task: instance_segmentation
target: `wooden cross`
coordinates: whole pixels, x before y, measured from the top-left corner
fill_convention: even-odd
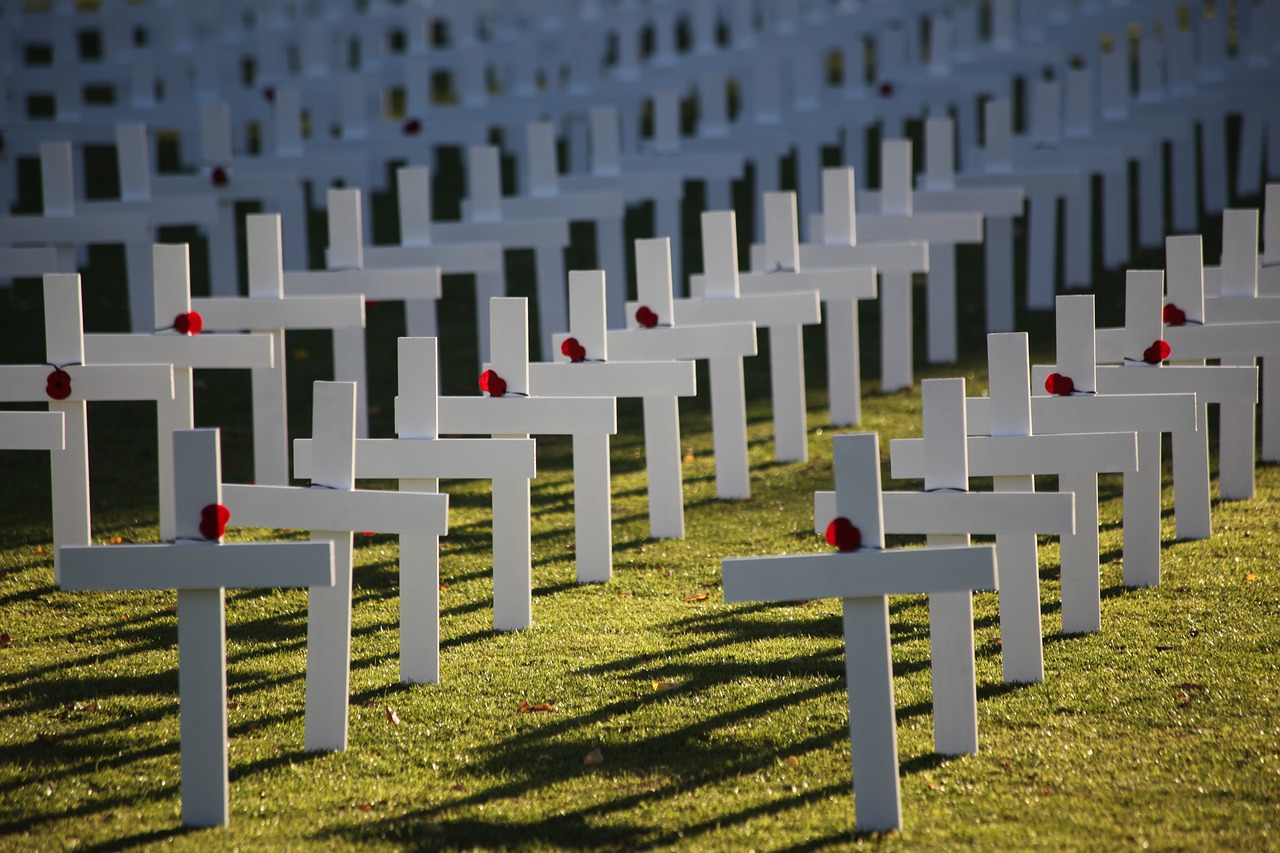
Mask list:
[[[1057,362],[1053,377],[1046,375],[1044,384],[1032,384],[1038,400],[1044,397],[1046,410],[1057,410],[1041,431],[1063,433],[1135,430],[1138,434],[1138,467],[1126,473],[1124,492],[1125,511],[1124,547],[1125,563],[1143,564],[1142,577],[1158,576],[1160,554],[1158,534],[1153,545],[1150,535],[1139,538],[1139,517],[1145,533],[1151,523],[1158,524],[1160,513],[1160,468],[1159,433],[1196,430],[1197,410],[1195,394],[1099,394],[1095,343],[1094,300],[1093,295],[1066,295],[1057,297],[1056,328]],[[1096,523],[1084,524],[1085,503],[1096,505],[1097,475],[1063,475],[1059,483],[1078,494],[1076,536],[1063,538],[1062,553],[1064,631],[1092,631],[1100,628],[1100,605],[1095,599],[1098,591],[1098,545]],[[1078,587],[1079,598],[1068,599],[1068,576],[1087,585]]]
[[[530,383],[536,396],[588,396],[639,397],[643,402],[646,467],[651,538],[684,538],[684,522],[678,397],[696,395],[696,373],[692,361],[650,362],[629,362],[609,359],[606,326],[607,297],[604,271],[571,271],[569,275],[570,320],[569,333],[555,336],[554,342],[559,353],[556,364],[530,363]],[[575,435],[574,458],[577,465],[578,439]],[[607,575],[579,580],[609,580]],[[579,533],[577,549],[581,551],[583,541]]]
[[[335,583],[329,589],[314,589],[310,592],[307,644],[305,750],[344,751],[347,746],[351,642],[353,559],[353,531],[442,535],[447,531],[448,500],[446,495],[354,489],[355,447],[355,385],[347,382],[316,382],[313,407],[312,488],[232,484],[223,487],[224,500],[238,526],[311,530],[313,540],[333,543]]]
[[[276,364],[276,347],[271,337],[263,335],[245,336],[201,335],[202,318],[191,313],[189,253],[187,244],[155,244],[153,250],[155,316],[152,334],[86,334],[83,345],[90,362],[121,365],[134,364],[173,365],[174,385],[172,403],[162,402],[158,409],[159,436],[158,459],[160,497],[159,522],[161,540],[171,539],[174,533],[172,484],[175,460],[169,455],[173,445],[163,438],[174,430],[194,428],[193,368],[245,369],[266,368]],[[287,483],[287,445],[254,442],[256,477],[281,477],[277,482]],[[270,434],[270,418],[283,415],[269,407],[260,414],[255,410],[255,429]],[[283,434],[283,424],[275,427]]]
[[[530,434],[572,435],[575,448],[586,448],[617,431],[616,399],[609,397],[535,397],[529,380],[527,299],[504,297],[490,300],[491,344],[490,363],[479,380],[486,397],[441,397],[439,403],[439,430],[458,434],[526,437]],[[609,576],[603,560],[611,560],[612,526],[607,438],[604,453],[574,453],[574,499],[577,573],[580,580]],[[527,541],[529,533],[516,525],[527,525],[529,517],[529,479],[505,477],[495,479],[493,496],[495,519],[500,511],[510,527],[511,542]],[[499,598],[495,588],[495,627],[499,630],[518,630],[531,625],[531,601],[514,593],[528,589],[528,580],[512,578],[512,594]]]
[[[739,273],[739,288],[744,295],[816,290],[823,306],[823,322],[827,347],[827,374],[830,421],[833,426],[857,425],[861,419],[861,395],[858,302],[877,298],[876,267],[869,266],[813,270],[801,269],[795,193],[771,192],[764,194],[764,256],[759,271]],[[787,334],[786,327],[771,331],[771,350],[776,338]]]
[[[731,322],[754,322],[757,328],[769,329],[771,390],[775,440],[775,456],[778,461],[805,461],[808,457],[802,326],[819,323],[821,319],[817,290],[813,288],[770,293],[742,294],[739,286],[735,213],[731,211],[702,213],[702,242],[705,273],[692,279],[691,288],[695,298],[675,300],[673,304],[676,321],[690,326]]]
[[[40,145],[42,197],[42,213],[37,215],[0,215],[0,244],[13,246],[34,245],[51,247],[56,254],[56,266],[43,268],[39,273],[53,272],[74,273],[77,251],[94,244],[122,245],[125,250],[127,280],[131,318],[138,319],[138,306],[148,305],[146,280],[149,273],[149,237],[146,219],[141,214],[116,212],[98,213],[77,209],[71,146],[65,142],[45,142]]]
[[[1280,322],[1280,271],[1280,183],[1267,186],[1267,202],[1263,222],[1263,252],[1258,252],[1258,210],[1227,209],[1223,214],[1223,246],[1220,267],[1204,267],[1204,322]],[[1261,399],[1262,413],[1260,458],[1266,461],[1280,461],[1280,370],[1263,370]],[[1194,287],[1194,265],[1188,240],[1187,276],[1185,280],[1188,290]],[[1252,357],[1242,356],[1238,363],[1252,362]]]
[[[811,224],[811,233],[822,234],[821,242],[800,244],[799,260],[805,269],[812,270],[872,266],[879,274],[879,293],[881,316],[882,389],[888,391],[910,387],[913,380],[911,334],[911,282],[913,274],[929,271],[928,244],[922,241],[884,242],[859,242],[859,231],[863,217],[856,215],[853,168],[823,170],[821,221]],[[763,247],[752,246],[752,269],[758,271],[767,269]]]
[[[316,591],[334,584],[334,551],[330,542],[223,544],[218,508],[223,507],[218,429],[178,430],[171,436],[171,454],[180,460],[172,485],[176,506],[175,539],[158,545],[66,546],[59,548],[64,570],[63,588],[72,591],[177,589],[182,823],[188,826],[225,826],[229,818],[225,588],[309,587]]]
[[[628,304],[628,329],[608,331],[608,348],[613,357],[628,361],[662,361],[704,359],[709,360],[713,440],[716,463],[717,496],[721,499],[744,499],[750,496],[742,357],[757,354],[754,323],[736,323],[694,327],[679,326],[675,323],[672,290],[670,244],[665,238],[636,240],[637,302]]]
[[[361,189],[329,189],[328,194],[328,245],[325,271],[283,271],[283,292],[287,295],[327,296],[346,295],[362,295],[368,301],[403,300],[406,304],[439,300],[441,293],[441,270],[437,267],[410,266],[395,268],[366,269],[363,258],[364,245],[361,205]],[[359,327],[334,328],[334,364],[344,380],[357,382],[357,433],[360,438],[369,437],[366,343],[365,328]],[[272,277],[265,282],[271,287]]]
[[[365,323],[364,298],[359,294],[327,296],[284,296],[281,226],[280,214],[249,214],[246,219],[249,297],[220,297],[191,299],[191,307],[202,316],[205,330],[213,332],[247,331],[272,338],[274,351],[282,355],[272,365],[251,369],[253,412],[255,482],[264,485],[289,485],[285,331],[300,329],[329,329],[337,338],[339,329],[352,329],[362,333]],[[335,380],[361,383],[360,398],[367,401],[364,347],[335,347]]]
[[[567,308],[564,251],[568,244],[568,215],[522,218],[507,209],[508,200],[502,198],[499,150],[491,146],[475,146],[468,149],[468,196],[463,203],[463,219],[474,228],[476,238],[500,242],[506,248],[532,248],[535,256],[536,296],[538,305],[540,346],[543,360],[550,361],[553,357],[551,335],[567,327]]]
[[[235,208],[239,202],[263,202],[269,211],[281,213],[283,226],[289,230],[283,245],[286,252],[285,265],[291,268],[305,268],[307,255],[306,206],[303,186],[296,175],[255,166],[254,158],[233,155],[230,108],[224,104],[204,104],[200,109],[200,133],[199,166],[197,173],[184,175],[158,174],[152,178],[153,191],[159,195],[189,195],[199,193],[214,193],[218,203],[218,221],[209,231],[209,253],[211,269],[211,289],[214,296],[234,296],[239,294],[236,235],[237,227]]]
[[[1172,436],[1174,503],[1178,539],[1205,539],[1211,535],[1208,405],[1252,412],[1258,396],[1258,373],[1255,365],[1213,366],[1147,360],[1159,354],[1164,337],[1164,274],[1154,270],[1130,270],[1127,274],[1126,297],[1126,323],[1122,330],[1101,329],[1095,334],[1100,346],[1121,334],[1123,365],[1098,366],[1099,391],[1103,393],[1195,393],[1197,402],[1196,431],[1177,431]],[[1158,573],[1125,559],[1125,582],[1132,585],[1151,585],[1158,582]],[[1199,256],[1199,237],[1169,236],[1168,240],[1170,258],[1189,250]],[[1142,534],[1149,539],[1160,536],[1157,521],[1125,518],[1126,539],[1131,524],[1147,526]],[[1220,446],[1220,458],[1232,455],[1251,456],[1227,445]],[[1180,356],[1169,348],[1169,358],[1178,361]],[[1037,373],[1046,373],[1050,368],[1037,368]]]
[[[440,439],[438,425],[438,374],[437,341],[433,338],[401,338],[398,342],[399,395],[396,399],[396,439],[356,439],[355,478],[397,479],[401,491],[438,493],[440,478],[476,479],[529,479],[535,476],[535,442],[531,439]],[[438,683],[440,679],[439,578],[438,534],[413,530],[400,535],[400,679],[407,683]],[[528,515],[513,522],[500,514],[507,506],[495,504],[493,556],[495,602],[509,595],[526,602],[532,597]],[[313,439],[294,440],[294,474],[311,480],[314,463]]]
[[[959,592],[997,587],[995,551],[991,546],[885,551],[878,443],[876,434],[838,435],[833,441],[837,511],[845,537],[860,539],[860,546],[840,540],[846,550],[835,553],[723,559],[722,568],[725,602],[780,601],[837,597],[842,598],[852,759],[857,827],[859,831],[884,831],[901,827],[901,813],[888,608],[888,595]]]
[[[892,441],[891,455],[897,468],[898,456],[924,462],[924,492],[885,492],[883,497],[886,533],[926,533],[928,547],[968,546],[970,534],[995,535],[1000,572],[1000,592],[1002,603],[1030,608],[1033,612],[1013,613],[1001,607],[1001,647],[1006,681],[1039,681],[1043,679],[1035,534],[1061,535],[1074,533],[1074,497],[1071,493],[968,492],[968,445],[963,378],[922,381],[924,438]],[[930,594],[930,629],[934,691],[935,751],[944,756],[978,752],[976,688],[970,592]],[[824,533],[836,515],[834,492],[815,493],[815,531]],[[1024,380],[1023,389],[1028,417],[1030,400]],[[1018,546],[1030,542],[1030,554]],[[1006,600],[1006,585],[1015,598]]]
[[[51,453],[51,485],[56,584],[61,582],[61,568],[56,549],[63,545],[88,545],[91,540],[90,491],[86,401],[131,400],[156,400],[158,405],[158,420],[163,426],[166,403],[174,398],[173,370],[169,365],[139,364],[112,366],[87,358],[82,318],[81,283],[79,274],[49,273],[43,279],[45,314],[45,364],[0,366],[0,403],[17,402],[33,403],[47,402],[51,413],[61,414],[65,427],[65,447]]]

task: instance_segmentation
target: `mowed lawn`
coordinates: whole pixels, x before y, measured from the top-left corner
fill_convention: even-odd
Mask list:
[[[1122,587],[1120,478],[1101,478],[1103,631],[1093,636],[1060,634],[1057,541],[1042,539],[1039,564],[1047,681],[1038,685],[1004,685],[996,594],[974,596],[981,752],[945,760],[933,753],[927,601],[895,597],[891,609],[904,831],[882,835],[856,834],[849,757],[847,691],[839,601],[728,606],[720,593],[721,557],[827,550],[812,530],[812,492],[831,485],[831,426],[827,424],[820,333],[808,340],[810,461],[774,463],[765,359],[748,360],[753,497],[746,501],[717,501],[706,393],[682,403],[687,539],[649,540],[638,402],[623,402],[613,450],[614,578],[607,584],[580,586],[574,580],[570,441],[541,437],[533,492],[534,628],[512,634],[492,631],[489,485],[448,481],[451,531],[441,550],[442,684],[405,687],[398,682],[398,549],[394,536],[357,537],[349,751],[338,755],[302,752],[307,599],[304,591],[234,590],[227,594],[232,825],[224,830],[184,830],[180,822],[175,594],[169,593],[64,594],[53,586],[47,455],[0,451],[0,849],[331,848],[814,849],[871,846],[889,849],[1276,849],[1280,794],[1280,465],[1259,465],[1254,500],[1214,503],[1212,540],[1175,542],[1171,484],[1166,467],[1163,582],[1153,590]],[[156,540],[155,425],[148,405],[90,404],[94,542]],[[225,481],[249,481],[248,379],[228,371],[198,372],[197,422],[222,425]],[[919,488],[887,477],[888,440],[920,433],[920,392],[878,394],[874,309],[864,310],[864,430],[880,433],[886,488]],[[0,362],[43,361],[39,283],[0,290]],[[398,307],[388,304],[369,309],[375,434],[390,435]],[[475,393],[470,301],[465,289],[441,307],[446,393]],[[291,431],[309,436],[309,382],[332,374],[325,336],[296,334],[288,344]],[[980,304],[969,303],[962,364],[924,369],[921,376],[965,376],[972,394],[986,393]],[[91,331],[119,328],[119,282],[86,276],[86,314]],[[1033,361],[1052,360],[1052,318],[1033,318]],[[1116,276],[1099,318],[1116,323]],[[303,535],[236,530],[232,540]]]

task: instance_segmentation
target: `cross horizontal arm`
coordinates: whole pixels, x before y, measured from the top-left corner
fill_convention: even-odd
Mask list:
[[[440,397],[439,402],[439,428],[441,432],[475,435],[510,434],[543,434],[564,435],[598,433],[613,434],[617,432],[616,399],[603,397],[583,397],[539,398]]]
[[[1196,395],[1187,393],[1169,394],[1153,394],[1109,395],[1060,397],[1054,396],[1033,396],[1031,400],[1032,431],[1038,435],[1109,432],[1167,432],[1197,429]],[[990,434],[989,398],[966,398],[967,429],[970,435]],[[1034,387],[1043,387],[1043,376],[1040,385]]]
[[[457,274],[500,273],[504,271],[503,247],[497,243],[476,242],[472,243],[447,243],[418,246],[365,246],[363,250],[365,270],[395,267],[440,267],[442,274]]]
[[[62,576],[61,587],[65,590],[201,590],[224,588],[306,587],[334,585],[333,543],[328,541],[311,542],[237,543],[224,544],[198,543],[168,545],[66,546],[59,549]]]
[[[536,218],[489,222],[434,222],[431,226],[433,239],[442,244],[453,243],[497,243],[506,248],[563,248],[570,243],[569,220],[561,218]]]
[[[173,371],[171,365],[154,363],[108,365],[98,364],[65,366],[65,370],[70,375],[71,392],[65,400],[76,401],[87,400],[98,401],[173,400]],[[53,368],[48,365],[0,365],[0,402],[47,402],[49,398],[46,393],[47,379]]]
[[[883,492],[884,529],[887,534],[964,534],[995,535],[1032,532],[1045,535],[1074,534],[1074,493],[912,492]],[[835,492],[819,491],[814,494],[815,533],[823,534],[836,514]]]
[[[121,215],[103,214],[99,215],[49,216],[29,215],[0,217],[0,242],[17,243],[88,244],[99,243],[129,243],[148,239],[149,225],[141,215]]]
[[[721,560],[725,602],[792,601],[804,599],[873,597],[890,595],[989,590],[996,588],[996,565],[994,548],[988,545],[956,548],[906,549],[897,550],[736,558]]]
[[[441,295],[441,275],[439,267],[416,267],[399,269],[380,269],[285,272],[283,276],[283,288],[287,295],[332,296],[360,293],[369,299],[438,299]]]
[[[801,244],[800,249],[800,267],[808,270],[850,267],[873,266],[880,272],[927,272],[929,268],[928,259],[928,243],[920,241],[890,243],[871,243],[852,245]],[[753,270],[763,270],[765,262],[764,246],[752,245],[751,260]]]
[[[209,331],[245,331],[253,329],[314,329],[363,328],[365,324],[364,301],[357,295],[340,295],[336,296],[292,296],[285,299],[259,298],[191,298],[191,309],[201,314],[205,329]]]
[[[1164,330],[1164,339],[1169,343],[1174,359],[1191,359],[1268,356],[1280,354],[1280,323],[1256,322],[1213,324],[1201,326],[1167,326]],[[1109,328],[1096,331],[1096,358],[1098,362],[1120,362],[1123,358],[1124,328]]]
[[[330,531],[369,531],[383,533],[414,533],[445,535],[448,529],[448,495],[369,490],[354,490],[223,484],[223,502],[231,512],[233,526]]]
[[[764,272],[739,272],[739,292],[745,295],[816,290],[823,301],[860,299],[874,299],[877,295],[877,269],[871,266],[797,272],[781,271],[776,273]],[[700,276],[692,276],[695,281]]]
[[[540,397],[605,396],[620,398],[671,396],[692,396],[696,394],[696,370],[692,361],[670,361],[672,362],[534,363],[529,365],[530,387],[533,393]]]
[[[608,346],[610,358],[621,361],[658,361],[735,356],[751,356],[757,353],[755,324],[735,323],[730,324],[689,327],[613,330],[608,331]]]
[[[939,212],[927,213],[917,211],[910,216],[857,214],[858,238],[860,242],[922,240],[932,243],[980,243],[983,238],[983,216],[977,213]],[[809,266],[804,261],[802,253],[802,266]]]
[[[969,476],[1012,476],[1042,474],[1128,472],[1137,471],[1137,438],[1135,432],[1113,432],[1109,433],[1078,433],[1023,436],[970,436],[968,442]],[[925,475],[925,459],[923,439],[895,439],[890,441],[891,476],[896,479],[922,479]]]
[[[1021,215],[1026,195],[1022,186],[992,187],[959,188],[948,190],[918,190],[913,193],[912,208],[915,213],[978,213],[988,216],[1013,217]],[[857,192],[857,209],[881,210],[881,193],[875,190],[862,190]],[[861,233],[863,216],[859,215],[858,224]]]
[[[0,449],[23,450],[61,450],[65,449],[64,418],[63,412],[0,412]]]
[[[464,439],[356,439],[355,477],[366,479],[459,479],[532,478],[536,476],[536,442],[532,439]],[[295,439],[294,444],[294,477],[306,479],[312,478],[312,439]]]
[[[8,278],[29,277],[40,277],[49,272],[58,271],[57,252],[53,247],[40,247],[0,247],[0,274]]]
[[[188,368],[220,368],[227,369],[272,367],[274,363],[274,341],[270,335],[194,335],[92,334],[83,336],[86,358],[91,365],[164,364]]]
[[[736,298],[679,299],[673,303],[676,326],[692,325],[754,322],[759,329],[777,326],[791,326],[819,323],[821,317],[818,295],[814,290],[795,293],[774,293]],[[639,305],[635,303],[628,303],[628,311],[633,312]]]
[[[1097,388],[1102,395],[1122,395],[1194,393],[1199,404],[1231,402],[1256,403],[1258,398],[1258,368],[1253,366],[1217,366],[1167,365],[1157,368],[1102,365],[1096,371]],[[1053,365],[1036,365],[1032,370],[1032,382],[1042,384],[1053,369]]]
[[[1271,322],[1280,322],[1280,299],[1266,296],[1258,297],[1205,297],[1205,319],[1207,323],[1243,323],[1264,321]]]

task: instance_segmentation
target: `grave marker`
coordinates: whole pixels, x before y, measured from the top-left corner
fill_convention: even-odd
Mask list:
[[[757,354],[754,323],[737,323],[708,326],[677,326],[674,316],[669,242],[663,238],[636,241],[637,303],[628,303],[628,329],[608,331],[608,347],[613,357],[628,361],[660,361],[709,359],[713,441],[716,458],[717,497],[721,499],[744,499],[750,496],[742,357]]]
[[[218,429],[180,430],[173,433],[171,455],[182,461],[173,474],[176,513],[175,540],[153,545],[65,546],[59,549],[64,568],[63,588],[72,591],[177,589],[182,824],[189,826],[226,826],[229,818],[229,797],[225,604],[225,588],[330,587],[334,582],[334,556],[332,543],[222,543],[223,525],[207,523],[211,511],[223,507]]]
[[[345,751],[347,745],[351,643],[353,559],[353,531],[439,535],[447,532],[448,498],[441,495],[355,489],[355,383],[316,382],[313,409],[312,488],[283,486],[224,485],[223,498],[237,526],[312,530],[312,540],[333,544],[334,584],[310,590],[308,609],[305,735],[305,750]]]
[[[50,453],[55,583],[61,583],[61,566],[57,548],[63,545],[88,545],[91,540],[90,493],[86,401],[127,400],[156,400],[158,405],[158,420],[163,426],[165,402],[174,398],[173,369],[168,365],[105,365],[85,356],[82,315],[81,283],[79,274],[49,273],[43,279],[46,364],[0,366],[0,402],[48,403],[50,413],[61,414],[65,431],[64,448]]]
[[[439,437],[437,344],[434,338],[401,338],[398,342],[399,395],[396,400],[396,439],[356,439],[355,478],[398,479],[400,491],[437,493],[440,478],[472,479],[531,478],[535,475],[535,442],[531,439],[443,439]],[[439,603],[439,535],[414,530],[400,535],[400,679],[407,683],[438,683],[440,679]],[[502,504],[495,504],[493,517],[495,596],[510,593],[526,600],[531,597],[529,525],[527,517],[514,524],[500,514]],[[297,477],[311,479],[313,466],[313,439],[294,440],[294,472]]]
[[[570,317],[569,334],[558,335],[552,340],[560,354],[556,364],[529,364],[530,382],[536,396],[590,396],[640,397],[643,402],[650,536],[654,538],[684,538],[684,520],[678,397],[696,394],[696,376],[693,361],[629,362],[608,359],[606,323],[607,296],[604,271],[571,271],[569,275]],[[577,439],[575,435],[575,466],[577,462]]]
[[[722,566],[725,601],[730,603],[838,597],[842,599],[850,729],[858,831],[885,831],[902,827],[888,608],[888,595],[970,591],[997,587],[995,551],[990,546],[885,551],[878,440],[876,434],[839,435],[833,440],[838,520],[831,526],[839,533],[846,532],[859,543],[840,541],[841,553],[723,559]],[[839,519],[846,521],[842,532]]]

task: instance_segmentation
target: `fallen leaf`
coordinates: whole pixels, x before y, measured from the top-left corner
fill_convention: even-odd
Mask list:
[[[42,546],[37,546],[35,549],[35,554],[40,555],[47,555],[47,550]]]
[[[1255,573],[1251,572],[1245,574],[1244,579],[1247,581],[1256,581],[1257,578]]]
[[[799,766],[800,762],[796,756],[787,756],[786,763],[790,766],[794,767]]]
[[[450,590],[450,585],[445,583],[439,583],[438,587],[441,591]]]
[[[700,593],[686,597],[682,600],[686,602],[697,602],[706,600],[710,597],[708,593]]]
[[[589,751],[585,754],[582,760],[584,764],[590,765],[594,765],[603,763],[604,759],[602,752],[598,744],[593,744]]]
[[[681,682],[671,681],[665,681],[657,680],[652,682],[653,689],[660,692],[673,690],[677,689],[681,686]]]
[[[691,462],[695,461],[695,454],[691,453],[685,453],[683,457],[683,462]]]
[[[400,719],[397,712],[392,707],[387,707],[385,714],[387,721],[392,724],[398,726],[400,723]]]
[[[629,592],[622,592],[617,594],[617,598],[632,598],[634,593]]]
[[[1002,640],[1000,636],[996,636],[991,638],[988,642],[992,645],[998,646],[1002,645]]]
[[[465,791],[465,787],[460,783],[455,783],[450,789],[457,792]]]
[[[520,713],[549,712],[553,712],[554,709],[551,703],[542,702],[530,704],[527,700],[522,700],[519,710]]]
[[[111,545],[122,544],[124,540],[121,536],[110,537],[107,544]]]
[[[367,812],[372,810],[373,806],[371,803],[362,803],[364,804],[357,805],[356,808],[361,811]]]
[[[11,642],[11,636],[6,632],[0,632],[0,645],[7,644]]]
[[[227,702],[227,710],[238,710],[241,706],[241,702],[233,700]]]

